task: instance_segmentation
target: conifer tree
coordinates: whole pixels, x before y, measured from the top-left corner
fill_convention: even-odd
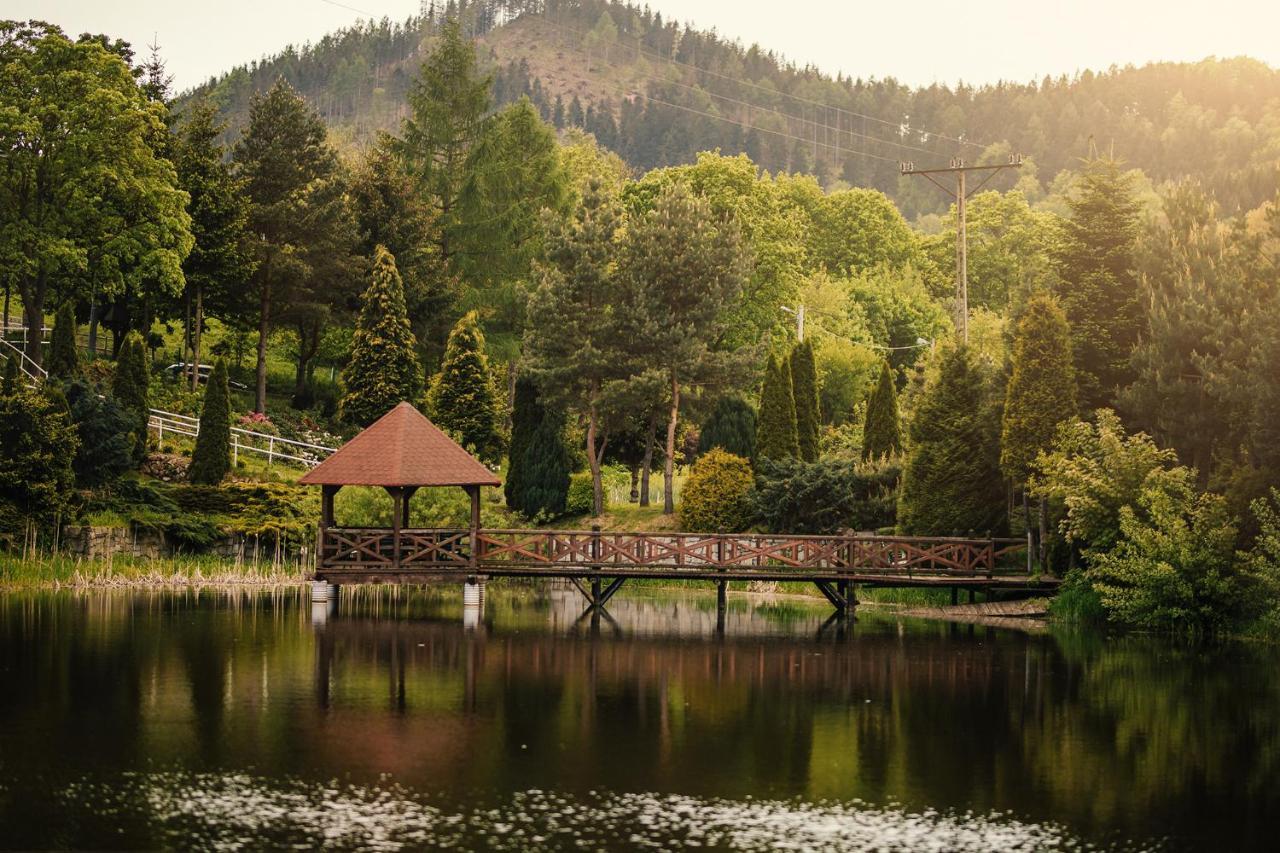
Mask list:
[[[462,445],[486,461],[492,462],[498,459],[503,449],[500,412],[486,353],[484,338],[475,312],[470,312],[461,318],[450,333],[441,371],[432,386],[429,396],[429,408],[433,419],[438,426],[455,434]]]
[[[702,454],[718,447],[734,455],[747,459],[754,457],[757,423],[756,411],[739,395],[726,395],[718,400],[712,413],[700,432],[698,453]]]
[[[987,382],[968,347],[960,345],[942,352],[939,375],[926,389],[910,423],[910,446],[900,491],[898,521],[905,533],[925,535],[985,535],[998,528],[1004,510],[1004,489],[999,468],[999,443],[998,422]]]
[[[898,454],[902,450],[901,433],[896,388],[891,367],[887,361],[883,361],[877,383],[868,400],[863,432],[862,459],[867,460],[877,459]]]
[[[133,439],[135,460],[140,462],[146,457],[147,439],[147,424],[149,417],[149,374],[145,344],[141,335],[134,330],[125,337],[118,355],[112,387],[112,394],[120,406],[132,417],[134,425]]]
[[[536,382],[525,375],[516,380],[513,402],[511,434],[508,453],[508,466],[504,484],[504,494],[507,506],[512,510],[524,511],[525,452],[546,413],[540,401]]]
[[[1008,480],[1020,485],[1026,482],[1037,455],[1051,445],[1058,426],[1076,414],[1076,387],[1071,358],[1070,330],[1064,313],[1054,297],[1043,293],[1030,299],[1024,309],[1014,334],[1011,372],[1002,421],[1001,448],[1001,468]]]
[[[351,356],[342,373],[344,393],[339,406],[339,418],[352,424],[367,426],[402,401],[415,401],[421,393],[422,375],[416,352],[416,342],[408,319],[403,286],[394,258],[384,247],[378,246],[375,250],[369,285],[363,296],[361,311],[353,338]]]
[[[791,353],[789,361],[796,415],[798,442],[800,458],[805,461],[816,461],[819,454],[820,419],[816,363],[811,340],[796,344]]]
[[[191,483],[203,485],[218,485],[230,470],[231,416],[227,368],[223,359],[218,359],[206,384],[204,401],[199,420],[199,427],[188,473]]]
[[[79,372],[79,358],[75,343],[76,321],[71,301],[67,301],[61,305],[56,315],[52,331],[47,369],[49,377],[59,379],[70,379]]]
[[[3,377],[0,381],[0,396],[7,396],[16,393],[23,385],[24,377],[19,367],[17,354],[12,354],[6,359]]]
[[[559,410],[548,410],[542,417],[524,450],[522,511],[529,517],[539,516],[556,517],[565,513],[573,462],[564,440],[565,416]]]
[[[770,459],[779,461],[799,457],[799,443],[793,391],[788,362],[785,358],[780,360],[771,354],[767,366],[762,390],[755,442],[755,460]]]

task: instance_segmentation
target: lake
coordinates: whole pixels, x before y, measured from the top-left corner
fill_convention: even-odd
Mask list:
[[[489,585],[481,610],[464,606],[461,589],[344,589],[338,602],[312,604],[309,590],[95,591],[0,594],[0,847],[243,849],[281,848],[636,849],[811,850],[1273,850],[1280,825],[1280,656],[1274,648],[935,623],[863,607],[852,624],[829,623],[827,607],[797,598],[732,596],[723,628],[717,626],[714,593],[623,590],[603,618],[582,618],[582,599],[572,589]]]

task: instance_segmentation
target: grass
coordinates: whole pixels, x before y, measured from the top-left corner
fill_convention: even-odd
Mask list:
[[[294,563],[238,562],[210,556],[183,556],[157,560],[118,557],[91,560],[60,555],[42,554],[30,559],[0,552],[0,589],[59,588],[196,585],[276,585],[301,583],[309,579],[312,569]]]

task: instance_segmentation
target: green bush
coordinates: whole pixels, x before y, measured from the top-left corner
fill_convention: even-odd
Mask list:
[[[72,464],[78,486],[85,488],[95,488],[110,482],[132,468],[134,419],[122,409],[112,398],[100,396],[93,387],[82,381],[74,381],[67,386],[66,395],[72,420],[79,438],[79,446]]]
[[[700,431],[698,453],[705,453],[717,447],[737,456],[750,459],[755,452],[756,415],[755,409],[739,395],[729,395],[718,399],[712,413]]]
[[[701,532],[738,532],[750,526],[753,513],[751,496],[754,485],[752,469],[748,460],[716,447],[706,452],[694,465],[684,485],[679,510],[680,524],[687,530]]]
[[[773,460],[758,463],[755,494],[755,520],[767,531],[780,533],[829,534],[846,528],[856,530],[875,530],[895,524],[896,492],[901,474],[900,464],[894,460],[856,462],[850,459],[828,458],[809,463],[798,460]]]
[[[579,472],[571,475],[568,493],[566,498],[565,511],[567,515],[592,515],[594,494],[592,478],[590,472]],[[606,493],[604,511],[608,511],[608,498]]]

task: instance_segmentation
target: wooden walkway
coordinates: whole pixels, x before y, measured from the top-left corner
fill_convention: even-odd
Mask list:
[[[324,527],[320,533],[316,578],[336,584],[369,583],[423,583],[435,580],[489,577],[546,577],[571,579],[592,606],[603,606],[627,579],[642,578],[718,581],[722,600],[726,581],[797,581],[814,583],[840,612],[856,605],[853,586],[934,587],[975,590],[1008,589],[1054,591],[1059,580],[1032,576],[1028,571],[1026,545],[1022,539],[832,535],[828,536],[479,529],[474,535],[470,529],[383,529]]]

